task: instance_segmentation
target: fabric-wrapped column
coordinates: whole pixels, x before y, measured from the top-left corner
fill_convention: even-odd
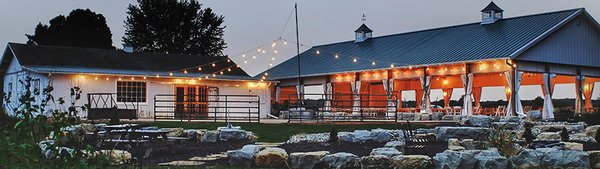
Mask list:
[[[510,88],[514,88],[514,98],[510,98],[507,110],[506,116],[512,116],[512,109],[515,109],[515,111],[518,116],[518,117],[523,118],[527,116],[523,113],[523,109],[519,95],[519,91],[520,85],[522,78],[522,72],[518,71],[515,70],[515,74],[514,72],[515,78],[514,87],[511,85],[514,85],[510,82],[512,81],[512,77],[510,72],[505,72],[508,83]],[[512,102],[514,101],[515,103],[515,107],[512,107]]]
[[[552,92],[553,86],[552,79],[557,76],[554,74],[549,73],[545,73],[543,74],[544,86],[544,102],[542,112],[542,118],[543,120],[554,119],[554,115],[553,113],[554,107],[552,101],[552,96],[553,90]]]
[[[431,76],[425,76],[427,77],[422,77],[420,78],[423,91],[423,95],[421,109],[421,113],[430,113],[431,111],[430,93],[431,89],[430,91]]]
[[[591,82],[585,82],[584,90],[585,102],[585,108],[588,109],[592,108],[592,99],[591,101],[592,94],[594,87],[594,83],[593,81]]]
[[[304,93],[304,85],[299,84],[297,85],[296,86],[297,96],[298,102],[302,102],[301,101],[304,96],[303,97]]]
[[[324,93],[325,97],[323,98],[325,99],[324,106],[324,110],[325,112],[329,112],[331,109],[332,91],[332,84],[330,83],[323,83]]]
[[[473,113],[473,108],[472,103],[471,96],[473,92],[473,75],[474,74],[470,73],[467,75],[461,75],[461,78],[462,80],[465,93],[463,99],[463,108],[461,112],[461,115],[472,115]]]
[[[351,85],[353,97],[353,106],[352,111],[353,109],[352,115],[355,116],[360,115],[361,103],[360,90],[361,86],[361,82],[359,81],[354,81],[356,82],[351,82]]]
[[[585,76],[578,75],[577,77],[576,75],[576,85],[575,83],[576,91],[576,98],[575,109],[575,113],[582,113],[586,112],[584,111],[583,92],[585,82]]]

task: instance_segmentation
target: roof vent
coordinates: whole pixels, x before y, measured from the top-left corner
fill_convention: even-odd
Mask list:
[[[498,20],[502,19],[503,15],[503,9],[499,8],[493,1],[489,4],[483,9],[481,10],[482,14],[482,21],[481,23],[482,25],[495,23]]]
[[[364,24],[364,22],[366,19],[364,13],[362,19],[363,23],[355,32],[355,43],[363,42],[363,41],[367,40],[367,39],[372,37],[372,33],[373,31]]]

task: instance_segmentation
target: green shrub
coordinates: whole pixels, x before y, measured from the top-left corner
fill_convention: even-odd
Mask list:
[[[502,156],[509,157],[515,156],[516,155],[520,152],[520,148],[518,147],[517,146],[515,142],[516,138],[516,134],[509,130],[504,129],[500,128],[496,128],[491,131],[487,137],[487,143],[488,141],[490,147],[497,148],[499,152]]]
[[[569,140],[569,133],[567,129],[565,128],[563,128],[560,133],[561,139],[561,141],[566,142],[570,141]]]
[[[528,123],[525,124],[525,129],[523,134],[522,136],[525,140],[528,145],[529,145],[534,142],[535,136],[533,134],[531,128],[532,130],[532,124]]]
[[[329,136],[329,142],[332,143],[337,143],[338,141],[338,132],[335,127],[336,126],[332,126],[331,129]]]

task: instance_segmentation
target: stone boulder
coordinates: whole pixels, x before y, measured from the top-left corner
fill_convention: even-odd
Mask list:
[[[561,130],[564,128],[566,128],[569,132],[574,133],[582,132],[585,129],[584,124],[570,124],[562,123],[556,124],[554,123],[552,124],[536,125],[532,128],[537,128],[541,130],[541,131],[550,132],[556,132]]]
[[[415,113],[403,113],[402,116],[401,120],[406,120],[404,121],[409,120],[411,121],[415,119]]]
[[[588,151],[590,164],[591,168],[596,169],[600,169],[600,150],[596,150],[594,151]]]
[[[111,160],[111,165],[119,165],[126,164],[130,162],[131,162],[132,156],[132,154],[126,151],[120,150],[100,150],[100,154],[101,153],[109,156]]]
[[[562,150],[554,148],[539,148],[534,150],[526,149],[519,154],[509,159],[513,167],[518,169],[521,168],[586,168],[590,168],[590,164],[589,153],[581,151],[566,150]]]
[[[536,140],[541,141],[552,141],[561,140],[561,137],[559,132],[542,132],[536,136]]]
[[[595,138],[588,135],[584,133],[573,133],[575,134],[570,134],[569,136],[569,140],[572,141],[590,142],[596,142]]]
[[[500,155],[497,149],[493,148],[492,149],[484,150],[481,151],[475,155],[475,159],[478,161],[477,166],[480,169],[494,169],[498,168],[499,169],[503,169],[508,168],[508,160],[507,158]]]
[[[244,140],[247,138],[247,134],[246,131],[239,129],[226,129],[217,130],[219,131],[219,140],[222,141],[231,141],[240,140]]]
[[[140,129],[145,130],[160,130],[160,128],[156,126],[146,126],[148,127],[143,127]]]
[[[384,147],[393,148],[397,149],[397,150],[402,152],[404,151],[405,143],[406,142],[400,141],[391,141],[387,142],[384,146]]]
[[[322,158],[319,166],[323,168],[334,169],[360,169],[361,167],[361,162],[359,157],[353,154],[349,153],[341,152],[337,152],[339,153],[331,154],[327,155]]]
[[[203,135],[203,133],[207,130],[197,129],[187,129],[182,132],[184,133],[183,135],[189,139],[192,140],[199,140],[201,139],[201,135]]]
[[[391,140],[394,136],[387,131],[382,129],[375,129],[373,130],[372,130],[369,136],[369,140],[370,140],[381,143],[387,142]]]
[[[288,159],[290,168],[295,169],[312,169],[316,164],[320,162],[321,158],[330,153],[327,151],[318,151],[316,152],[302,152],[292,153],[290,154]]]
[[[382,148],[375,148],[371,151],[370,155],[384,155],[390,157],[401,155],[402,155],[402,152],[399,151],[395,148],[391,148],[386,147]]]
[[[563,146],[565,150],[570,150],[583,151],[583,144],[574,142],[559,142],[565,145]]]
[[[600,129],[600,125],[592,125],[594,126],[589,126],[585,128],[585,134],[593,138],[597,137],[596,136],[596,133],[598,129],[599,127]]]
[[[260,146],[256,145],[244,145],[241,149],[235,150],[231,150],[226,152],[227,156],[229,159],[229,164],[234,166],[249,167],[253,166],[255,157],[256,155],[260,150]]]
[[[465,148],[470,150],[475,149],[475,141],[472,139],[464,139],[460,141],[460,146],[466,147]]]
[[[184,136],[184,129],[182,128],[162,128],[162,130],[169,131],[169,134],[168,132],[167,137],[180,137]]]
[[[441,120],[446,121],[454,121],[455,119],[454,115],[446,115],[444,116],[443,116]]]
[[[520,129],[522,125],[520,123],[516,122],[492,122],[492,126],[496,128],[511,130],[518,130]]]
[[[446,141],[448,142],[448,146],[460,146],[460,141],[458,139],[454,138],[450,138]]]
[[[541,121],[542,119],[542,115],[541,111],[537,110],[532,110],[527,113],[527,118],[531,121]]]
[[[480,127],[491,127],[492,125],[492,117],[483,115],[475,115],[473,116],[467,116],[467,117],[462,119],[461,122],[463,122],[469,125],[469,126]]]
[[[367,130],[356,130],[353,132],[339,132],[340,136],[339,136],[341,141],[350,142],[365,142],[370,140],[370,138],[371,132]]]
[[[200,140],[200,142],[206,142],[213,143],[218,141],[219,139],[219,132],[217,131],[206,131],[202,136]]]
[[[287,143],[298,143],[302,142],[313,143],[324,143],[329,141],[329,133],[315,133],[313,134],[297,134],[290,137],[286,142]]]
[[[278,168],[288,167],[287,166],[287,160],[288,156],[287,152],[283,149],[279,148],[269,147],[257,153],[255,160],[255,163],[257,167]]]
[[[427,121],[432,120],[432,114],[428,113],[425,113],[420,115],[420,120]]]
[[[397,169],[429,169],[433,168],[433,162],[431,158],[431,157],[423,155],[405,155],[401,156],[398,156],[392,157],[391,162],[393,167]]]
[[[390,169],[392,168],[391,164],[391,160],[388,156],[382,155],[369,155],[371,156],[367,156],[361,157],[361,159],[362,169]]]
[[[488,136],[491,130],[492,129],[480,127],[449,127],[445,126],[443,127],[436,127],[434,133],[438,140],[446,140],[449,138],[465,139],[484,140],[486,136]]]
[[[442,119],[444,115],[442,112],[435,112],[433,113],[432,114],[431,119],[436,121],[441,120],[442,120]]]
[[[466,150],[466,148],[462,146],[448,146],[448,150],[457,151]]]
[[[470,169],[474,168],[477,164],[477,159],[474,158],[475,155],[470,151],[458,151],[446,150],[442,153],[438,153],[433,157],[433,161],[435,165],[435,168],[440,169],[463,169],[461,168]]]

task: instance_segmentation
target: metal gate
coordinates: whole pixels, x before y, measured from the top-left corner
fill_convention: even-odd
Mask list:
[[[291,94],[287,97],[290,102],[289,106],[284,114],[289,121],[296,121],[300,122],[305,121],[385,121],[397,121],[397,105],[398,101],[396,95],[376,94],[302,94],[300,98],[312,98],[310,99],[301,99],[297,102],[298,94]]]
[[[154,96],[154,120],[181,120],[179,121],[188,120],[204,120],[218,122],[260,122],[260,97],[256,95],[214,95],[210,92],[206,93],[198,94],[187,94],[183,95],[179,94],[158,94]]]

